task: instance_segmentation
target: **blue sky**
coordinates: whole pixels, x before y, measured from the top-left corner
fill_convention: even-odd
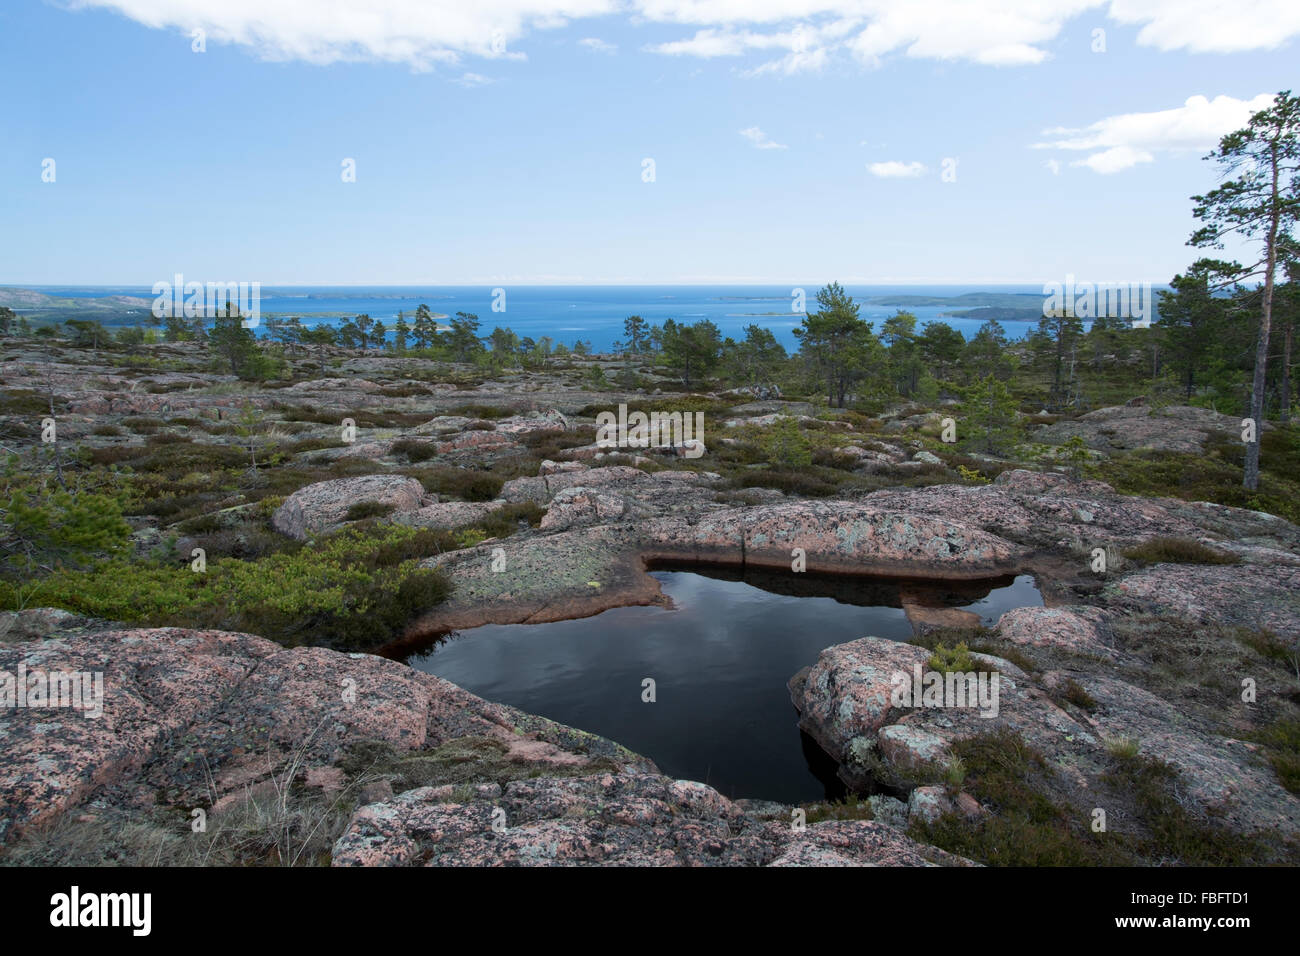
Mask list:
[[[931,282],[1166,281],[1197,255],[1183,244],[1194,227],[1189,196],[1213,187],[1217,174],[1200,156],[1266,96],[1295,86],[1300,3],[1043,0],[517,0],[333,0],[331,18],[307,0],[8,0],[0,9],[0,209],[0,284],[149,284],[172,277],[286,284],[757,282]],[[356,182],[342,182],[342,161],[356,160]],[[203,29],[206,51],[193,52],[193,29]],[[54,159],[54,182],[42,182],[43,160]],[[644,159],[654,159],[654,182],[643,181]],[[955,179],[944,181],[945,160],[956,160]]]

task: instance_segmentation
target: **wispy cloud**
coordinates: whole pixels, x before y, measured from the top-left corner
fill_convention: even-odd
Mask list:
[[[868,164],[868,168],[872,175],[882,178],[917,178],[925,172],[926,168],[920,161],[903,162],[895,160],[887,161]]]
[[[749,140],[755,149],[788,149],[787,145],[772,141],[758,126],[756,126],[738,131],[742,136]]]
[[[579,45],[594,52],[610,55],[614,54],[618,48],[616,44],[609,43],[601,39],[593,37],[582,38],[578,41]]]

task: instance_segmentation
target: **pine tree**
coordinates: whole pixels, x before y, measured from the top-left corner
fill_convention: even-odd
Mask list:
[[[434,344],[437,332],[436,325],[429,308],[426,304],[422,304],[417,307],[413,330],[415,343],[415,347],[420,350],[431,348]]]
[[[1018,418],[1017,404],[1006,385],[991,373],[962,390],[961,421],[958,433],[964,432],[964,441],[968,447],[990,454],[997,454],[1009,451],[1019,438],[1021,429]]]
[[[1251,414],[1258,436],[1263,425],[1268,356],[1276,276],[1280,263],[1280,250],[1296,240],[1292,232],[1300,218],[1300,99],[1283,90],[1271,106],[1253,115],[1246,128],[1224,135],[1217,149],[1205,158],[1216,162],[1231,179],[1207,194],[1194,196],[1194,216],[1207,224],[1193,233],[1188,245],[1223,249],[1226,237],[1255,241],[1259,256],[1254,263],[1230,270],[1232,282],[1251,277],[1263,278],[1263,284],[1251,396]],[[1242,486],[1249,490],[1258,490],[1260,445],[1257,439],[1247,443]]]

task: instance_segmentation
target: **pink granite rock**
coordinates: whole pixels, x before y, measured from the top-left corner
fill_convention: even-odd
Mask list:
[[[354,505],[366,502],[390,505],[398,512],[411,512],[420,508],[424,498],[424,488],[416,479],[398,475],[365,475],[357,477],[337,479],[308,485],[291,494],[272,515],[271,522],[273,528],[283,534],[301,540],[313,534],[334,529],[342,524],[349,509]]]
[[[996,629],[999,638],[1016,644],[1039,647],[1059,647],[1076,653],[1095,655],[1113,659],[1118,653],[1107,644],[1100,623],[1089,618],[1099,617],[1093,609],[1080,608],[1077,612],[1066,608],[1023,607],[1009,610],[999,618]]]
[[[627,510],[626,502],[621,497],[580,486],[563,489],[549,503],[547,511],[540,524],[542,530],[562,530],[570,528],[613,521],[622,516]]]

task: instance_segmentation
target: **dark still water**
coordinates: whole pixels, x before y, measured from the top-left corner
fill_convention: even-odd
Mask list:
[[[912,633],[901,606],[898,582],[797,577],[661,571],[653,573],[677,608],[619,607],[590,618],[537,625],[486,626],[449,634],[426,653],[409,658],[410,665],[453,682],[483,697],[611,738],[652,758],[667,775],[706,782],[726,795],[795,803],[843,796],[833,765],[801,731],[785,683],[825,647],[870,635],[905,641]],[[990,624],[1011,607],[1043,604],[1031,576],[967,585],[907,589],[924,597],[924,603],[969,608]],[[644,678],[655,680],[655,703],[642,702]]]

